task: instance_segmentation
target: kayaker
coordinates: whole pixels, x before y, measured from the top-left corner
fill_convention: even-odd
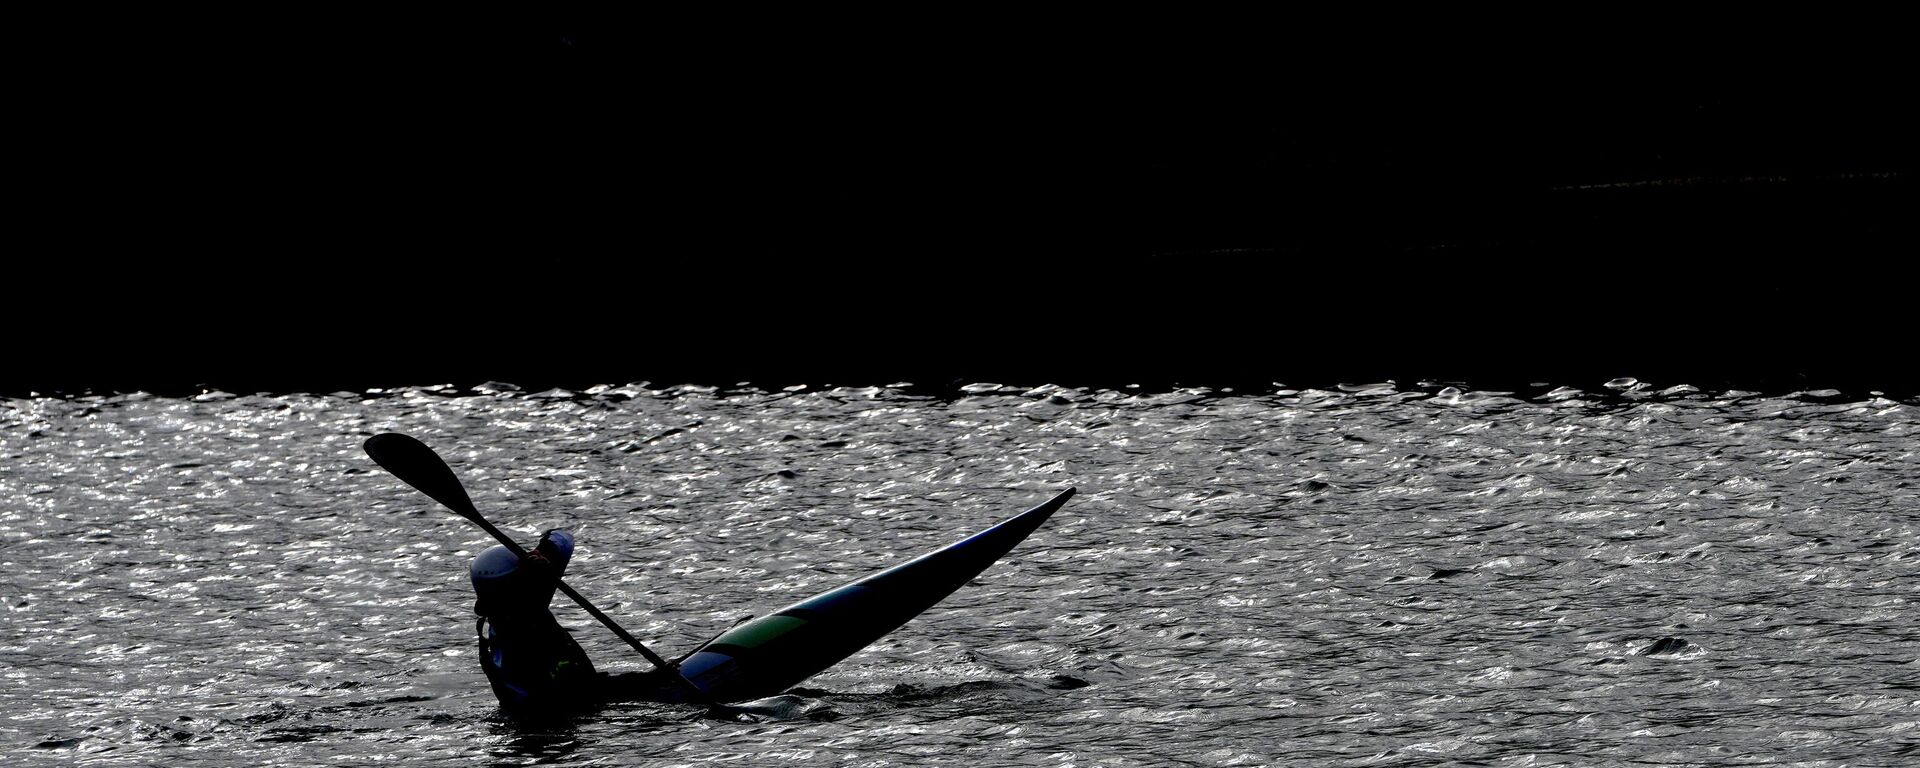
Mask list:
[[[520,719],[562,716],[586,710],[612,700],[665,700],[671,698],[667,679],[655,672],[609,675],[597,672],[587,654],[557,621],[548,607],[575,548],[573,536],[563,529],[548,530],[523,559],[504,546],[496,545],[476,555],[469,572],[477,597],[475,606],[480,664],[507,715]]]

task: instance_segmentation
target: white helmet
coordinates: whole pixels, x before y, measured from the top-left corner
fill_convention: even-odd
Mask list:
[[[470,567],[470,578],[477,592],[486,586],[506,578],[517,571],[520,566],[520,558],[503,545],[495,545],[479,553],[474,559]],[[555,529],[546,532],[535,549],[543,553],[559,572],[563,572],[574,551],[574,541],[572,535],[565,530]]]

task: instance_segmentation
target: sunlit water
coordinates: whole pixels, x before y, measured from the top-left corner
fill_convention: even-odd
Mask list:
[[[614,765],[1856,765],[1920,764],[1920,625],[1913,614],[1920,560],[1920,429],[1914,404],[1817,392],[1775,397],[1613,384],[1508,395],[1386,385],[1330,391],[1140,393],[975,386],[953,400],[892,389],[774,392],[624,387],[582,393],[420,390],[365,394],[0,400],[0,677],[0,751],[7,765],[609,764]],[[373,465],[359,449],[365,436],[391,429],[416,435],[448,457],[490,519],[527,540],[548,525],[572,525],[583,544],[568,580],[655,648],[676,655],[733,622],[948,542],[1075,485],[1082,494],[1013,554],[936,609],[789,695],[732,710],[645,704],[616,706],[563,727],[527,730],[501,720],[475,662],[466,563],[489,539]],[[564,601],[555,609],[605,669],[639,669],[643,661]]]

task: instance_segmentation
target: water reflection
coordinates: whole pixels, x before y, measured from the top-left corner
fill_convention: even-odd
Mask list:
[[[1920,430],[1913,403],[1824,391],[1775,396],[1611,381],[1496,394],[1446,384],[1252,392],[973,387],[949,399],[889,388],[779,392],[628,386],[581,392],[402,390],[375,394],[6,400],[0,411],[0,606],[10,623],[0,647],[0,740],[12,765],[133,764],[299,765],[396,761],[423,765],[974,762],[989,764],[1554,764],[1735,763],[1765,760],[1895,765],[1912,756],[1913,578],[1920,573]],[[370,433],[412,432],[445,450],[490,518],[525,540],[560,522],[582,535],[570,581],[666,655],[687,649],[731,624],[1006,516],[1010,502],[1074,484],[1084,495],[1012,556],[929,614],[787,696],[728,709],[623,705],[555,727],[527,730],[499,720],[473,654],[466,562],[488,539],[369,465],[357,447]],[[558,611],[605,670],[640,669],[621,644],[563,605]]]

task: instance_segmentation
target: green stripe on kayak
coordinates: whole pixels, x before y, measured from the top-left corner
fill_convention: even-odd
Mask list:
[[[778,638],[807,624],[807,620],[788,616],[774,615],[750,622],[727,632],[714,640],[714,645],[728,645],[744,648],[754,648]]]

